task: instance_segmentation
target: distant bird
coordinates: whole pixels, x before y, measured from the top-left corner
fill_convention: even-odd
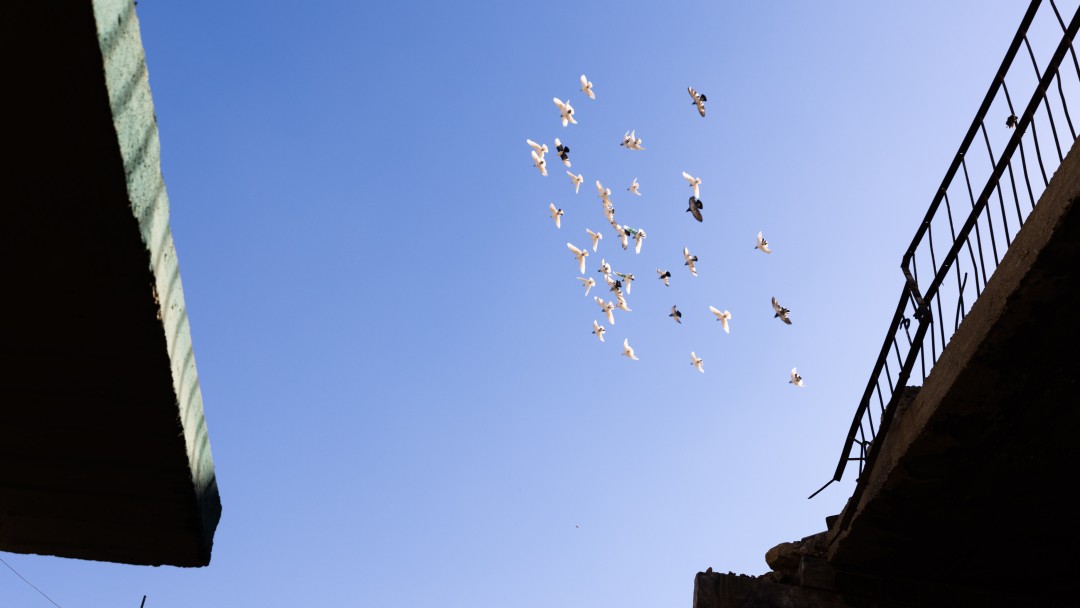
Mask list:
[[[631,185],[626,189],[636,195],[640,196],[641,194],[639,191],[639,184],[636,177],[635,177]]]
[[[769,254],[772,252],[770,248],[767,240],[763,238],[762,234],[763,233],[759,231],[756,238],[756,243],[755,248],[758,249],[767,254]]]
[[[1011,114],[1007,117],[1006,124],[1007,128],[1012,129],[1016,127],[1018,123],[1018,118],[1015,114]]]
[[[692,87],[688,86],[688,91],[693,100],[693,104],[697,106],[697,109],[701,117],[704,117],[706,113],[705,106],[707,99],[704,94],[700,94]]]
[[[594,252],[596,251],[598,246],[598,242],[603,238],[601,233],[591,231],[590,229],[586,228],[587,233],[589,234],[592,242],[592,248]]]
[[[792,368],[790,375],[789,383],[793,384],[798,387],[802,387],[805,386],[802,376],[797,373],[796,368]]]
[[[628,247],[628,241],[630,233],[629,229],[624,226],[619,226],[616,224],[617,228],[616,229],[618,232],[622,247],[625,251]]]
[[[700,196],[699,187],[701,183],[701,179],[697,177],[692,176],[684,171],[681,175],[688,181],[694,192],[694,197],[696,198]]]
[[[561,208],[556,208],[554,204],[550,202],[549,206],[550,212],[552,218],[555,222],[557,228],[561,228],[561,217],[565,214]]]
[[[595,319],[593,325],[593,329],[592,333],[598,337],[599,341],[604,342],[604,333],[606,330],[603,326],[599,325]]]
[[[671,312],[668,316],[673,318],[675,322],[681,324],[681,318],[682,314],[674,304],[671,308]]]
[[[580,249],[568,242],[567,246],[571,252],[572,252],[579,263],[580,273],[585,275],[585,260],[588,255],[588,251],[584,249]]]
[[[564,145],[560,142],[559,138],[555,138],[556,152],[566,167],[570,167],[571,163],[568,158],[569,147]]]
[[[710,305],[709,308],[712,313],[717,317],[717,320],[721,322],[724,330],[726,333],[730,333],[729,324],[729,320],[731,319],[731,315],[729,311],[722,311]]]
[[[657,268],[656,271],[659,276],[659,279],[663,281],[666,286],[670,286],[669,280],[671,275],[672,274],[668,271]]]
[[[569,171],[566,171],[567,175],[569,176],[573,183],[575,187],[575,193],[578,193],[580,186],[583,182],[583,177],[580,173],[576,175]]]
[[[586,297],[593,286],[595,286],[595,282],[594,278],[590,277],[587,278],[583,277],[578,277],[578,280],[582,281],[584,285],[585,289],[585,293]]]
[[[623,273],[615,272],[614,274],[619,277],[623,281],[626,288],[627,295],[631,292],[631,287],[635,278],[632,273]]]
[[[581,87],[581,91],[585,93],[590,99],[595,99],[595,94],[593,90],[593,83],[587,79],[583,73],[580,77]]]
[[[630,347],[628,343],[628,339],[624,339],[624,344],[623,355],[628,357],[633,360],[639,360],[634,351],[632,347]]]
[[[697,275],[695,264],[698,259],[697,255],[691,255],[688,248],[684,247],[684,258],[685,260],[684,265],[688,266],[689,269],[692,275],[696,277]]]
[[[771,297],[771,303],[775,313],[773,318],[779,318],[786,324],[791,325],[792,323],[789,317],[790,310],[780,305],[775,297]]]
[[[700,372],[704,373],[703,366],[703,360],[699,357],[692,350],[691,355],[691,364],[697,368]]]
[[[611,205],[610,197],[611,193],[610,189],[603,186],[598,179],[596,182],[596,187],[598,192],[598,196],[602,201],[606,207]]]
[[[574,110],[568,100],[565,103],[558,98],[553,98],[554,104],[559,108],[561,116],[562,126],[566,127],[568,123],[577,124],[577,123],[573,116]]]
[[[631,150],[646,150],[641,144],[642,142],[641,138],[636,137],[636,131],[629,131],[624,134],[623,141],[619,144]]]
[[[610,275],[612,271],[610,264],[606,262],[607,261],[602,257],[600,269],[598,271],[605,275]]]
[[[615,324],[613,313],[615,306],[610,300],[606,302],[596,295],[594,299],[606,316],[609,323],[613,325]]]
[[[686,211],[691,213],[694,218],[699,222],[703,221],[701,210],[703,207],[702,201],[691,195],[689,198],[688,208]]]
[[[628,306],[626,301],[624,297],[620,291],[616,291],[616,300],[615,307],[628,312],[633,312]]]
[[[618,292],[622,286],[621,281],[615,279],[609,274],[605,274],[604,277],[605,281],[609,287],[609,291]]]
[[[543,176],[547,176],[546,160],[539,155],[534,149],[531,153],[535,166]]]
[[[635,245],[635,253],[639,255],[641,249],[643,240],[646,238],[646,234],[643,229],[639,229],[634,233]]]
[[[535,142],[530,139],[527,139],[527,144],[531,146],[537,153],[541,158],[548,152],[548,148],[546,144],[539,144]]]

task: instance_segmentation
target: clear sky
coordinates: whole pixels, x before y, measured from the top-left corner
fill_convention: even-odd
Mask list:
[[[148,608],[205,606],[690,607],[696,571],[763,574],[767,549],[824,530],[825,517],[839,513],[854,486],[855,468],[811,501],[806,498],[833,475],[843,441],[902,289],[901,259],[1006,50],[1027,4],[1013,1],[440,3],[430,2],[195,3],[142,0],[137,9],[161,137],[163,169],[223,510],[210,565],[202,569],[155,568],[5,553],[2,558],[63,607],[136,607],[145,593]],[[638,280],[609,325],[591,296],[611,297],[597,271],[601,257]],[[621,249],[596,197],[595,179],[610,187],[618,221],[648,231],[640,254]],[[553,148],[556,136],[571,148],[572,170],[586,178],[578,195],[553,151],[545,178],[533,167],[527,137]],[[6,569],[0,569],[0,607],[51,605]],[[587,226],[605,235],[585,269],[599,283],[586,298],[568,242],[585,247]],[[685,212],[690,191],[680,172],[701,176],[702,224]],[[579,124],[562,127],[552,97],[572,101]],[[771,295],[792,310],[790,327],[773,318]],[[732,312],[731,334],[724,334],[707,306]],[[707,95],[705,119],[691,106],[687,85]],[[629,152],[618,143],[633,128],[646,150]],[[697,278],[682,263],[684,245],[699,257]],[[578,90],[582,72],[595,84],[595,101]],[[753,250],[756,232],[763,231],[775,253]],[[594,318],[609,328],[604,344],[590,334]],[[561,229],[548,216],[549,202],[565,210]],[[656,267],[672,270],[670,288],[658,281]],[[626,337],[641,360],[619,356]],[[690,365],[691,350],[704,358],[704,375]],[[684,313],[681,326],[667,316],[673,303]],[[787,383],[796,365],[807,386]],[[625,191],[636,176],[642,197]]]

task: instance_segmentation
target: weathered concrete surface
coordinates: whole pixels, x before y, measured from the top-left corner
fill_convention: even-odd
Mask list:
[[[69,0],[56,2],[17,2],[0,5],[10,101],[15,100],[5,139],[10,150],[2,185],[6,212],[2,238],[8,288],[1,309],[6,326],[2,348],[4,399],[0,403],[0,550],[139,564],[207,565],[221,510],[176,256],[169,227],[169,205],[160,171],[158,135],[137,21],[131,0]]]
[[[1080,331],[1076,315],[1080,307],[1077,266],[1080,256],[1080,214],[1075,203],[1080,195],[1080,151],[1074,146],[978,299],[909,406],[897,414],[870,469],[829,535],[828,561],[836,568],[880,578],[950,583],[1013,594],[1039,606],[1075,605],[1075,549],[1080,541],[1080,523],[1072,493],[1080,468],[1080,416],[1075,351]]]

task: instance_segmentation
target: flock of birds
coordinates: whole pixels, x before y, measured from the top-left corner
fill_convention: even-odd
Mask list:
[[[614,298],[606,300],[594,294],[593,299],[609,325],[615,325],[615,310],[632,312],[626,299],[636,278],[632,273],[615,272],[606,258],[602,258],[598,271]],[[595,185],[604,215],[624,250],[629,249],[629,241],[633,239],[635,254],[640,254],[646,231],[616,221],[611,189],[596,180]],[[586,261],[591,252],[596,253],[604,234],[585,228],[590,240],[589,246],[580,247],[570,242],[566,243],[577,264],[586,298],[598,282],[586,273]],[[698,222],[704,222],[702,211],[704,206],[700,198],[701,179],[684,171],[682,176],[692,190],[686,211]],[[557,136],[554,140],[556,154],[565,167],[575,193],[579,193],[584,177],[571,171],[570,149]],[[534,165],[541,176],[548,176],[547,157],[550,149],[546,144],[526,139]],[[564,101],[556,97],[553,101],[558,110],[562,126],[576,125],[575,111],[569,99]],[[642,151],[646,149],[634,129],[624,134],[620,145],[631,151]],[[731,312],[710,305],[709,310],[722,327],[725,333],[730,333]],[[705,118],[707,97],[690,86],[687,90],[700,116]],[[774,317],[791,326],[791,311],[772,297],[771,301]],[[698,257],[692,254],[688,247],[683,247],[684,264],[691,276],[696,277]],[[593,84],[583,73],[580,77],[581,92],[592,101],[596,99]],[[561,227],[564,210],[549,202],[549,213],[557,229]],[[765,254],[772,254],[769,242],[758,231],[755,248]],[[594,318],[592,333],[601,342],[605,341],[606,327]],[[700,372],[704,374],[703,359],[691,350],[689,363]],[[640,360],[625,337],[622,355],[634,361]],[[789,382],[798,387],[805,386],[802,376],[792,367]],[[657,267],[656,273],[665,286],[670,286],[671,272]],[[669,315],[678,325],[682,323],[682,312],[674,304]],[[642,196],[636,176],[627,189],[631,194]]]

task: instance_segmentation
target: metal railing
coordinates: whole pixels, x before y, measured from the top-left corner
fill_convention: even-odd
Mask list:
[[[982,104],[901,262],[905,282],[893,319],[850,428],[833,478],[809,497],[813,498],[830,484],[841,479],[849,460],[859,462],[860,481],[864,468],[870,467],[913,372],[925,379],[1013,241],[1077,137],[1065,98],[1080,96],[1080,62],[1072,45],[1080,25],[1080,7],[1067,25],[1053,0],[1048,1],[1052,11],[1041,10],[1042,0],[1032,1]],[[1063,37],[1041,71],[1028,33],[1036,20],[1057,25]],[[1006,81],[1016,88],[1034,91],[1018,116]],[[1031,64],[1023,60],[1013,63],[1023,48]],[[941,247],[949,247],[943,255],[935,246],[935,234]],[[1068,57],[1065,70],[1058,69]]]

